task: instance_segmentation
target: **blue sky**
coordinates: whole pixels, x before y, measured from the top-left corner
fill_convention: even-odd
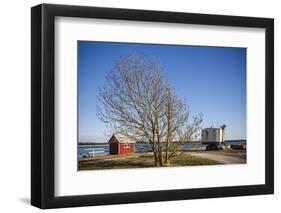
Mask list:
[[[142,55],[159,60],[163,68],[163,75],[171,84],[179,97],[186,99],[193,115],[202,112],[204,116],[203,127],[209,127],[218,123],[219,125],[226,124],[226,139],[246,139],[246,48],[235,48],[192,46],[167,45],[135,44],[104,42],[78,41],[78,95],[79,93],[78,102],[79,108],[78,112],[79,138],[79,142],[105,142],[109,139],[106,135],[107,130],[104,124],[96,117],[97,97],[98,87],[103,85],[105,76],[109,71],[113,69],[115,61],[121,56],[126,58],[133,53],[138,55]]]

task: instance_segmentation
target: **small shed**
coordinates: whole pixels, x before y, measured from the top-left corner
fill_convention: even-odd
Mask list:
[[[110,155],[116,155],[121,154],[134,153],[134,144],[137,142],[131,138],[125,136],[121,134],[113,134],[109,141],[108,140],[109,146],[109,151]]]

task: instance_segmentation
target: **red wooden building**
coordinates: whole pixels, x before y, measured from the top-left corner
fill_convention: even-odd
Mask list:
[[[109,141],[108,140],[109,146],[109,151],[110,155],[116,155],[121,154],[134,153],[134,147],[135,141],[132,139],[125,136],[121,134],[113,134]]]

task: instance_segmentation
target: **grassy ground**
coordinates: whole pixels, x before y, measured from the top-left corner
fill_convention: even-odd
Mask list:
[[[154,167],[154,163],[153,156],[150,154],[145,154],[140,156],[128,158],[124,158],[120,157],[119,159],[100,160],[102,159],[83,160],[79,161],[79,170],[86,170],[109,169],[118,169],[137,168],[141,168]],[[208,165],[214,165],[221,164],[218,162],[213,160],[201,158],[193,156],[192,156],[188,153],[184,153],[171,159],[171,167],[176,166],[185,166]]]

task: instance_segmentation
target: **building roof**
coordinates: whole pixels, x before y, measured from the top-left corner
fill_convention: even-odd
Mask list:
[[[202,131],[205,130],[218,130],[223,128],[219,128],[211,127],[210,128],[206,128],[202,129]]]
[[[116,140],[117,138],[118,143],[135,143],[137,142],[133,139],[122,134],[118,133],[119,134],[113,134],[113,136],[115,136]]]

